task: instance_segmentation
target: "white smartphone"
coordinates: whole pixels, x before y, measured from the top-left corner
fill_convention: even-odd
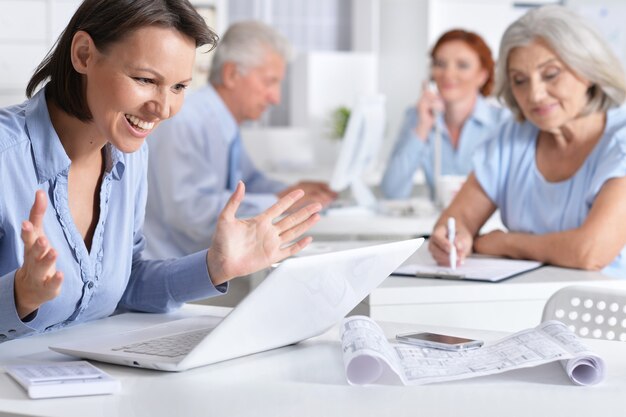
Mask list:
[[[439,94],[437,85],[435,81],[431,79],[428,83],[428,87],[429,91],[434,92],[432,93]]]
[[[396,335],[396,339],[400,342],[414,345],[424,347],[447,350],[457,351],[473,349],[481,347],[483,345],[483,341],[479,340],[469,339],[455,336],[432,333],[425,332],[423,333],[409,333]]]

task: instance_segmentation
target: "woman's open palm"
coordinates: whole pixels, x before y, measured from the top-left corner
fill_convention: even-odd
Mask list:
[[[279,218],[305,194],[302,190],[295,190],[283,197],[263,213],[248,219],[239,219],[234,216],[245,194],[244,185],[241,181],[220,214],[213,239],[207,255],[208,268],[214,285],[218,285],[238,276],[246,275],[265,268],[298,252],[308,245],[313,240],[309,237],[299,239],[319,218],[318,212],[322,208],[320,203],[310,204],[286,216]],[[289,244],[297,239],[295,243]]]

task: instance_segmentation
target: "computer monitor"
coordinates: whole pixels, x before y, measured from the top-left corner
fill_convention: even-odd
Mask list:
[[[334,191],[340,192],[350,187],[357,206],[376,211],[376,199],[370,188],[363,182],[363,176],[377,155],[383,139],[385,124],[385,96],[377,94],[360,97],[351,112],[331,179],[330,186]]]

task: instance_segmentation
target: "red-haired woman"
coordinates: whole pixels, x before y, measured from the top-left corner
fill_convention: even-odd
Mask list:
[[[494,62],[489,48],[480,36],[472,32],[456,29],[445,33],[438,39],[431,52],[431,76],[437,87],[437,92],[430,90],[426,81],[423,86],[422,95],[415,106],[411,106],[406,112],[404,122],[386,170],[381,186],[384,195],[389,198],[407,198],[411,193],[413,184],[412,179],[417,169],[422,168],[431,192],[434,187],[433,149],[434,129],[435,123],[440,127],[442,142],[442,149],[441,171],[442,175],[467,175],[471,170],[471,155],[476,147],[490,137],[502,119],[508,115],[507,111],[484,100],[491,93],[494,82]]]

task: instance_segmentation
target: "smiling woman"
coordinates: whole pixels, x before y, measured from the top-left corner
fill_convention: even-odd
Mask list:
[[[0,197],[0,334],[6,340],[107,316],[119,308],[153,312],[167,311],[188,301],[224,293],[229,279],[257,271],[301,250],[311,238],[299,238],[318,218],[319,205],[309,205],[276,222],[304,193],[296,189],[260,215],[239,221],[234,215],[244,196],[244,185],[240,182],[220,216],[211,247],[181,259],[151,262],[141,258],[145,243],[142,231],[147,189],[147,150],[145,138],[161,121],[173,116],[181,108],[185,88],[191,81],[196,46],[216,44],[217,38],[187,0],[84,0],[55,46],[37,69],[27,88],[27,102],[0,110],[0,177],[4,189]]]
[[[531,259],[566,267],[601,270],[611,276],[626,278],[626,165],[626,110],[620,107],[626,96],[626,82],[621,65],[602,38],[580,17],[563,6],[545,6],[528,12],[506,30],[502,40],[497,68],[496,92],[518,118],[503,125],[494,139],[479,148],[474,159],[474,171],[451,205],[442,215],[434,229],[430,245],[433,256],[442,264],[446,264],[451,247],[455,245],[460,257],[459,262],[473,250],[484,254]],[[509,232],[497,231],[478,236],[480,228],[497,207]],[[451,216],[457,219],[457,239],[453,242],[447,241],[445,221]]]
[[[185,87],[191,82],[191,75],[195,54],[195,43],[193,39],[172,28],[166,28],[155,26],[148,26],[137,29],[125,37],[124,42],[110,45],[104,52],[100,52],[87,32],[79,31],[75,34],[72,45],[74,69],[88,80],[85,91],[86,100],[92,115],[90,126],[95,130],[90,137],[100,137],[95,146],[102,147],[107,141],[123,152],[133,152],[138,150],[149,133],[162,120],[167,119],[178,111],[182,105]],[[63,111],[53,112],[52,118],[72,117]],[[176,61],[176,65],[169,64]]]
[[[435,187],[435,125],[441,129],[441,174],[452,176],[466,176],[471,170],[471,156],[474,150],[494,133],[499,123],[508,116],[508,112],[501,107],[489,103],[486,99],[492,92],[494,81],[494,62],[489,48],[483,39],[475,33],[459,29],[445,32],[435,44],[431,53],[431,77],[436,87],[431,87],[426,81],[417,104],[406,111],[404,120],[380,187],[387,198],[408,198],[414,185],[412,179],[416,170],[422,168],[432,195]]]

